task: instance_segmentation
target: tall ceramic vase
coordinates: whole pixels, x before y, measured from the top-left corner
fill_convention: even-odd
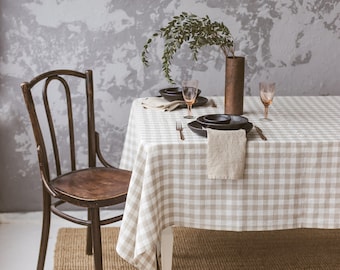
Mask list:
[[[225,82],[225,101],[224,106],[225,106],[224,110],[225,114],[239,115],[243,115],[243,108],[244,86],[244,80],[245,58],[243,57],[227,57],[226,61]]]

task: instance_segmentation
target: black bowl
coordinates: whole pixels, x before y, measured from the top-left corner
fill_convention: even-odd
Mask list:
[[[197,121],[204,125],[209,124],[229,124],[231,120],[231,116],[227,114],[208,114],[210,115],[206,115],[199,117],[198,117],[196,121]]]
[[[236,130],[241,128],[248,123],[248,119],[245,117],[237,115],[227,115],[230,116],[230,121],[228,122],[207,122],[204,120],[206,116],[201,116],[196,119],[196,121],[202,125],[203,127],[208,128],[223,130]]]
[[[171,101],[180,100],[184,100],[182,94],[181,88],[179,87],[174,87],[170,88],[166,88],[159,90],[160,95],[166,99],[166,100]],[[197,97],[200,95],[201,91],[199,88],[198,91]]]

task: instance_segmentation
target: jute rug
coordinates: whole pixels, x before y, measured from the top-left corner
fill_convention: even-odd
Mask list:
[[[173,269],[178,270],[189,270],[210,269],[214,270],[231,269],[259,270],[264,269],[272,270],[279,269],[285,270],[290,269],[321,270],[326,269],[330,270],[340,269],[340,230],[329,230],[303,229],[266,232],[232,232],[212,231],[182,228],[174,228],[174,246]],[[88,270],[93,269],[93,257],[85,255],[85,229],[63,228],[59,230],[55,251],[54,270]],[[135,269],[116,254],[115,249],[119,228],[106,227],[102,228],[103,259],[104,269],[134,270]]]

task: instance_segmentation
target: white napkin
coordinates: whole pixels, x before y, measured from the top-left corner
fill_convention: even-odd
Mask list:
[[[171,111],[175,109],[179,106],[181,105],[185,105],[185,102],[182,100],[178,100],[172,101],[170,102],[165,99],[162,97],[148,97],[144,99],[143,99],[141,104],[144,108],[149,109],[147,108],[158,109],[164,111]]]
[[[245,166],[246,148],[246,133],[244,129],[236,130],[221,130],[207,129],[208,146],[207,151],[207,170],[209,179],[242,179],[244,171]]]

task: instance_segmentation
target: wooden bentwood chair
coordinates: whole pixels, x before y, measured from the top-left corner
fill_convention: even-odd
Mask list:
[[[85,73],[69,70],[54,70],[40,75],[27,82],[22,83],[21,86],[33,129],[38,157],[43,191],[43,222],[40,247],[37,269],[41,270],[44,268],[50,225],[51,212],[63,218],[76,223],[87,226],[87,238],[86,251],[87,255],[94,253],[94,264],[96,270],[102,269],[102,254],[100,226],[122,220],[122,215],[103,220],[100,219],[100,208],[115,205],[125,202],[130,178],[131,172],[115,168],[103,159],[99,146],[99,134],[95,131],[92,71],[88,69]],[[72,100],[79,99],[79,83],[84,86],[82,90],[87,104],[81,107],[87,116],[87,124],[82,125],[88,130],[78,137],[74,135],[79,131],[75,127],[73,115],[80,111],[73,109],[74,105],[71,101],[72,94],[77,91],[76,96]],[[83,220],[72,216],[56,208],[66,202],[87,209],[88,220]],[[87,133],[86,143],[88,158],[88,163],[79,168],[76,157],[78,140]],[[53,116],[56,111],[60,113],[60,96],[64,96],[67,121],[62,122]],[[61,154],[60,142],[67,143],[67,156]],[[42,92],[40,96],[41,102],[37,101],[35,91],[39,89],[38,85],[42,85]],[[70,88],[69,78],[73,82],[79,80],[76,90]],[[41,114],[46,114],[45,126],[49,125],[44,130],[41,118]],[[96,167],[97,158],[105,167]],[[62,126],[63,130],[61,136],[57,131],[58,126]],[[58,110],[52,110],[52,105],[56,105]],[[47,129],[49,140],[44,134]],[[49,156],[47,149],[53,149]],[[76,119],[77,124],[82,119]],[[68,130],[65,135],[65,126]]]

